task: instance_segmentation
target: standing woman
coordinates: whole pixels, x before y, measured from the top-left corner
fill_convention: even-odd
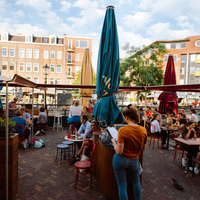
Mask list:
[[[198,127],[198,116],[196,114],[195,110],[193,109],[190,110],[191,117],[191,121],[195,122],[195,127]]]
[[[111,140],[113,144],[116,153],[113,158],[113,167],[117,181],[118,185],[119,195],[120,200],[128,200],[127,189],[126,172],[127,172],[132,181],[135,200],[141,200],[141,189],[139,173],[140,166],[139,161],[139,154],[146,149],[147,141],[147,132],[145,128],[136,124],[140,122],[140,116],[137,109],[130,104],[128,107],[123,110],[123,115],[125,120],[128,125],[124,127],[119,129],[118,134],[118,140],[116,145],[116,138]]]

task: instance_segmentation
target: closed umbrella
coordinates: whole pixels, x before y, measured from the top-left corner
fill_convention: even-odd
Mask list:
[[[85,49],[82,65],[80,79],[80,85],[93,85],[93,70],[91,61],[91,57],[90,52],[88,48]],[[85,105],[87,108],[88,104],[87,102],[93,98],[91,98],[92,94],[92,89],[81,89],[79,90],[81,97],[81,104],[84,108]]]
[[[96,91],[98,98],[97,103],[96,103],[93,111],[94,117],[100,124],[102,126],[108,126],[117,123],[123,123],[123,117],[121,112],[117,104],[117,100],[115,94],[118,90],[120,81],[120,74],[119,51],[119,45],[118,40],[117,27],[115,18],[114,7],[112,6],[108,6],[106,12],[100,42],[98,55],[97,70],[97,76]]]
[[[174,111],[177,115],[178,111],[177,96],[176,92],[170,91],[166,91],[168,92],[162,92],[158,98],[160,101],[159,110],[161,114],[166,114],[169,110],[170,107],[173,108]],[[169,56],[165,73],[164,77],[164,81],[163,85],[176,85],[176,77],[174,63],[173,59],[173,55],[169,55]]]

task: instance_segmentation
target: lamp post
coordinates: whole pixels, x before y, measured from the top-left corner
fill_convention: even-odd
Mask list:
[[[46,64],[47,65],[43,65],[43,71],[45,78],[44,76],[45,80],[45,84],[47,84],[47,80],[48,72],[50,67]],[[47,109],[46,102],[46,88],[45,90],[44,101],[44,105],[45,109]]]

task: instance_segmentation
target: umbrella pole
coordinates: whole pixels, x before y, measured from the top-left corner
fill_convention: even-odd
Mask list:
[[[8,82],[6,82],[6,200],[8,200],[8,168],[9,170],[8,161],[8,120],[9,122],[8,115]]]
[[[145,115],[144,120],[145,118],[144,123],[144,127],[146,127],[146,104],[147,104],[146,100],[147,92],[145,90]]]
[[[33,138],[33,101],[34,97],[33,99],[34,95],[34,88],[32,88],[32,127],[31,138],[31,142],[32,145]],[[31,144],[31,146],[33,150],[33,144],[32,146]]]

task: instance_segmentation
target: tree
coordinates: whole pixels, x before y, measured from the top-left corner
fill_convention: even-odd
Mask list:
[[[131,47],[129,43],[125,43],[127,44],[122,48],[129,56],[124,59],[121,60],[120,65],[121,79],[121,83],[120,85],[130,86],[131,85],[142,86],[146,86],[161,85],[163,82],[163,71],[164,55],[168,52],[164,45],[158,44],[154,44],[151,46],[146,47],[144,46],[142,50],[140,48],[132,46]],[[139,101],[139,96],[140,92],[138,92],[138,99]]]

